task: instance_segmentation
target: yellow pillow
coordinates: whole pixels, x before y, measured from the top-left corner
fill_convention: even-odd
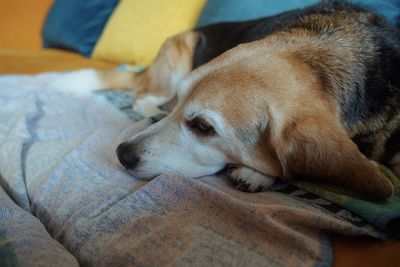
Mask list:
[[[155,57],[163,42],[169,37],[183,31],[192,29],[195,25],[206,0],[121,0],[117,7],[110,18],[92,54],[93,58],[105,60],[120,63],[136,64],[146,66],[150,64]]]

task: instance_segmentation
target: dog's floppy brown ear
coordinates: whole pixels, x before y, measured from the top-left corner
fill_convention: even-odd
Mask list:
[[[285,125],[276,147],[277,154],[283,168],[284,176],[288,178],[295,176],[300,176],[309,177],[322,182],[334,183],[362,194],[364,196],[380,199],[386,199],[392,196],[393,192],[393,187],[390,181],[380,172],[376,163],[367,159],[347,135],[340,122],[336,122],[332,119],[322,118],[318,116],[318,118],[308,117],[304,119],[293,120]]]

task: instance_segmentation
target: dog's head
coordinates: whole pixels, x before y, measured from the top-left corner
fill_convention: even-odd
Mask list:
[[[227,52],[194,72],[180,84],[177,107],[166,118],[152,125],[118,147],[117,154],[122,164],[140,178],[152,178],[162,173],[171,173],[189,177],[198,177],[215,173],[228,164],[238,164],[247,166],[267,175],[288,178],[299,176],[315,177],[325,182],[334,182],[377,197],[385,198],[392,194],[392,185],[380,173],[376,165],[361,154],[357,147],[348,136],[340,121],[339,108],[335,98],[324,89],[312,70],[293,55],[284,53],[271,53],[255,43],[240,46]]]

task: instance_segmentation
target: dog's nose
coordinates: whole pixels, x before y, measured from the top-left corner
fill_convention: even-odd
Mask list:
[[[138,164],[140,160],[140,158],[137,154],[134,145],[124,142],[126,143],[123,143],[118,146],[116,151],[118,159],[123,166],[127,169],[134,169]]]

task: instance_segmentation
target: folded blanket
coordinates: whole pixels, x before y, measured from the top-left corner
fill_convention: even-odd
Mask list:
[[[394,196],[386,201],[380,202],[371,202],[355,198],[329,190],[331,187],[322,187],[315,184],[304,182],[293,182],[292,184],[309,192],[313,193],[354,213],[375,226],[380,231],[391,237],[395,237],[400,238],[400,179],[393,174],[390,170],[383,166],[380,166],[381,170],[393,184],[395,188],[395,192]],[[340,192],[340,188],[335,188],[335,190]]]
[[[77,260],[59,243],[50,236],[43,225],[38,219],[15,204],[4,191],[0,186],[0,266],[53,266],[55,262],[59,266],[64,266],[66,267],[79,266]]]
[[[23,225],[11,235],[3,235],[19,223],[19,216],[7,216],[7,212],[17,204],[25,210],[19,209],[22,214],[37,217],[54,240],[47,240],[48,244],[58,241],[72,254],[81,265],[94,266],[112,265],[185,266],[198,265],[217,266],[292,266],[331,265],[332,257],[330,233],[383,236],[383,234],[355,215],[330,202],[295,187],[279,183],[270,191],[252,194],[237,191],[222,174],[196,179],[162,175],[149,182],[138,180],[125,172],[116,159],[115,148],[125,135],[139,130],[143,126],[138,123],[124,131],[132,123],[129,117],[109,103],[109,96],[102,94],[82,93],[78,88],[95,89],[95,85],[89,82],[90,71],[82,71],[68,74],[44,74],[36,76],[0,76],[0,184],[10,199],[0,202],[0,262],[18,261],[24,257],[23,251],[28,251],[33,260],[43,252],[41,247],[28,242],[11,242],[29,236],[39,236],[34,233],[45,228],[32,227],[30,222]],[[55,244],[54,255],[61,251]],[[37,220],[32,220],[32,225],[37,224]],[[46,239],[51,238],[40,232]]]

